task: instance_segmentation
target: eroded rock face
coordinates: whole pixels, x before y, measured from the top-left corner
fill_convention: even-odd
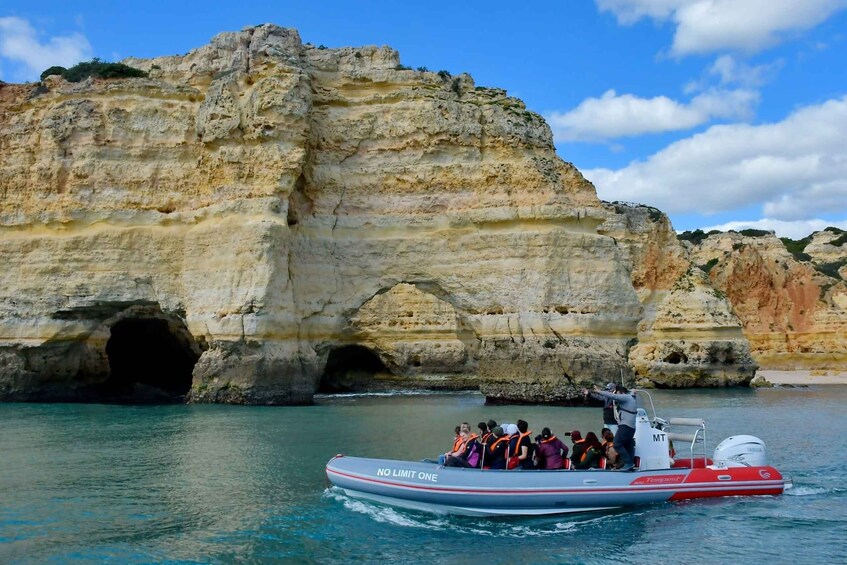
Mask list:
[[[748,342],[745,338],[739,320],[731,311],[725,295],[711,286],[708,277],[700,269],[693,267],[679,278],[674,285],[655,305],[654,316],[639,327],[639,342],[630,351],[629,357],[634,371],[639,378],[662,388],[677,388],[748,385],[755,374],[757,367],[751,356]]]
[[[825,274],[821,267],[839,260],[839,255],[828,242],[836,239],[830,235],[814,234],[806,252],[813,257],[813,261],[798,261],[773,234],[756,237],[747,237],[738,233],[731,232],[711,235],[690,251],[696,264],[713,264],[709,273],[713,286],[727,295],[750,343],[752,354],[764,369],[843,369],[847,360],[847,286],[842,279]]]
[[[302,44],[296,31],[268,25],[220,35],[188,55],[124,61],[149,72],[149,78],[69,83],[53,77],[44,86],[0,84],[0,262],[0,398],[33,399],[47,389],[58,398],[71,398],[109,380],[108,349],[115,323],[143,307],[145,319],[164,320],[174,342],[197,354],[190,395],[197,402],[307,403],[337,359],[363,359],[363,368],[377,366],[360,350],[339,350],[352,346],[371,351],[390,374],[404,381],[438,377],[449,384],[471,378],[492,398],[538,401],[573,393],[579,383],[605,380],[626,366],[626,344],[635,334],[642,309],[615,241],[595,229],[607,216],[590,185],[575,168],[556,157],[549,126],[502,90],[475,88],[471,78],[396,69],[400,56],[389,48],[318,49]],[[413,314],[397,325],[397,303]]]
[[[638,326],[637,342],[628,351],[629,363],[639,386],[654,386],[668,388],[704,387],[747,385],[755,374],[756,364],[751,357],[747,340],[725,294],[712,288],[709,280],[700,269],[693,267],[687,251],[678,240],[667,216],[656,209],[644,206],[614,203],[606,205],[611,217],[600,227],[599,232],[612,236],[623,250],[622,254],[630,264],[632,282],[644,307],[643,317]]]

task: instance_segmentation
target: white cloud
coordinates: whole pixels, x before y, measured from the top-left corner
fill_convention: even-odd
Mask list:
[[[735,221],[717,225],[703,227],[702,230],[707,232],[713,230],[727,231],[732,230],[739,231],[745,229],[756,229],[774,231],[778,237],[787,237],[793,239],[801,239],[816,231],[821,231],[830,226],[847,230],[847,220],[831,221],[815,219],[796,221],[784,221],[764,218],[759,220],[747,221]]]
[[[567,113],[553,112],[546,116],[553,130],[556,141],[598,141],[645,134],[690,129],[714,119],[743,119],[749,117],[753,107],[758,101],[758,92],[740,90],[712,90],[696,96],[687,105],[662,96],[647,99],[628,94],[619,95],[613,90],[608,90],[599,98],[589,98]]]
[[[671,52],[676,55],[684,55],[729,50],[736,50],[751,53],[757,52],[782,42],[786,37],[813,28],[847,6],[847,0],[607,0],[595,0],[600,11],[613,13],[620,24],[629,25],[643,18],[649,18],[659,22],[670,21],[676,28]]]
[[[790,221],[810,218],[847,209],[847,104],[847,96],[798,110],[781,122],[756,126],[740,124],[714,126],[702,133],[674,143],[643,161],[635,161],[619,170],[602,169],[584,170],[585,176],[593,181],[601,199],[641,202],[655,206],[669,213],[697,213],[708,214],[736,210],[756,205],[762,206],[764,214],[776,220]]]
[[[600,12],[612,12],[621,25],[630,25],[645,17],[660,21],[668,19],[681,8],[692,3],[693,0],[595,0]]]
[[[766,65],[751,66],[738,61],[730,55],[719,56],[707,71],[710,75],[719,77],[721,85],[741,85],[747,87],[758,87],[770,81],[773,76],[781,69],[784,63],[781,59]]]
[[[43,70],[53,65],[70,66],[80,61],[91,58],[92,48],[85,36],[79,33],[51,37],[42,42],[37,32],[26,19],[15,17],[1,17],[0,22],[0,58],[23,66],[18,69],[16,78],[23,80],[36,80]]]

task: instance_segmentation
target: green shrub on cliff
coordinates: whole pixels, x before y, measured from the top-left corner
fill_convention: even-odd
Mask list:
[[[677,239],[681,241],[688,241],[695,245],[698,245],[709,236],[712,235],[721,233],[720,230],[712,230],[707,233],[700,229],[697,229],[692,231],[687,231],[677,234]]]
[[[787,250],[794,255],[795,259],[799,261],[808,261],[812,259],[808,254],[804,253],[805,248],[811,241],[811,236],[808,236],[799,240],[795,240],[785,237],[780,238]]]
[[[771,234],[771,232],[766,230],[750,229],[744,229],[737,232],[742,235],[748,237],[763,237]]]
[[[847,259],[836,261],[837,262],[819,264],[815,264],[814,267],[816,270],[832,278],[836,279],[841,280],[841,275],[840,277],[839,270],[847,263]]]
[[[112,63],[104,62],[97,58],[95,58],[90,61],[80,63],[68,69],[58,66],[54,66],[47,69],[41,74],[42,80],[48,76],[58,74],[70,82],[79,82],[89,77],[102,78],[119,78],[146,77],[147,73],[141,70],[129,66],[122,63]]]
[[[64,67],[60,66],[52,66],[42,72],[40,76],[40,80],[44,80],[47,76],[57,75],[62,76],[68,70]]]

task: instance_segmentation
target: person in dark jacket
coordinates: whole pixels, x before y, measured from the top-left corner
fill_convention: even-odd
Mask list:
[[[588,432],[583,443],[585,446],[579,461],[574,463],[574,467],[577,469],[599,468],[602,455],[602,445],[594,432]]]
[[[495,426],[492,431],[492,435],[485,451],[485,468],[496,469],[506,469],[506,454],[508,449],[509,439],[505,434],[503,428],[499,426]]]
[[[562,469],[564,466],[564,459],[568,454],[569,448],[554,435],[549,428],[545,427],[542,431],[541,435],[536,438],[538,445],[536,449],[536,456],[539,469]]]
[[[582,456],[586,447],[585,441],[582,437],[581,432],[577,430],[573,430],[569,434],[573,443],[573,445],[570,458],[573,466],[580,462]]]
[[[531,470],[535,468],[533,461],[533,451],[532,440],[530,436],[532,432],[528,428],[528,423],[520,418],[517,422],[518,436],[514,451],[510,455],[516,455],[519,459],[519,465],[522,469]]]

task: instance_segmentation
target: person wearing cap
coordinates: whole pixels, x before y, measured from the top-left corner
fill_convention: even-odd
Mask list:
[[[579,430],[573,430],[569,434],[573,443],[573,446],[570,457],[573,467],[580,462],[587,446]]]
[[[489,440],[489,443],[485,451],[485,457],[484,468],[493,469],[506,469],[506,454],[509,443],[509,438],[505,433],[501,426],[495,426],[492,430],[492,436],[493,440]]]
[[[617,403],[620,416],[620,423],[614,437],[613,446],[615,450],[620,456],[622,463],[621,471],[630,471],[634,469],[636,415],[637,407],[636,390],[628,391],[623,385],[618,385],[615,393],[595,388],[592,395],[597,398],[610,399]]]
[[[536,438],[538,445],[536,449],[536,455],[539,469],[562,469],[564,465],[564,460],[568,455],[569,448],[551,432],[550,428],[545,427],[542,431],[541,435]]]
[[[592,392],[591,391],[591,396],[604,402],[603,411],[603,427],[609,429],[613,434],[616,433],[618,426],[618,418],[616,413],[615,404],[613,400],[599,396]],[[603,390],[607,392],[615,392],[617,385],[611,382],[606,384]]]

